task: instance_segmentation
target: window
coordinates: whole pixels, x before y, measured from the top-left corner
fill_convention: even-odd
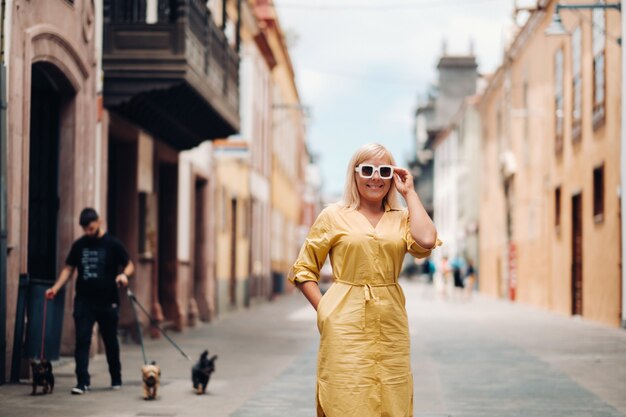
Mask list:
[[[593,209],[594,219],[596,222],[600,222],[603,220],[604,208],[604,164],[594,169],[593,174]]]
[[[228,229],[229,213],[229,208],[227,205],[230,200],[227,189],[224,187],[222,187],[221,210],[221,232],[226,233]]]
[[[605,33],[606,27],[606,15],[604,9],[593,9],[592,39],[593,51],[593,113],[592,118],[593,128],[596,129],[604,123],[605,117],[605,60],[605,51],[606,37]]]
[[[554,197],[555,201],[555,227],[558,233],[560,231],[561,217],[561,188],[560,186],[555,189]]]
[[[239,233],[240,237],[245,238],[249,236],[250,225],[251,209],[250,201],[247,199],[242,199],[240,204],[241,208],[240,216]]]
[[[572,124],[572,141],[580,140],[581,134],[582,102],[582,74],[581,69],[582,53],[581,55],[582,43],[581,29],[580,26],[573,31],[571,39],[572,45],[572,71],[573,77],[572,81],[573,91]]]
[[[554,59],[555,105],[554,122],[555,120],[555,153],[562,153],[563,147],[564,114],[563,83],[564,78],[563,59],[563,49],[561,48],[556,51]]]

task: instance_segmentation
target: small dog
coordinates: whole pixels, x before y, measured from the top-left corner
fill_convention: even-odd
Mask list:
[[[31,395],[35,395],[37,390],[37,386],[43,386],[43,394],[52,394],[54,387],[55,382],[54,377],[52,370],[52,366],[49,360],[45,359],[41,359],[41,361],[32,360],[30,364],[32,372],[32,391]]]
[[[151,364],[147,364],[141,367],[143,384],[144,400],[155,399],[157,395],[157,390],[160,383],[160,379],[161,373],[160,368],[155,361],[152,361]]]
[[[197,394],[200,395],[205,393],[211,374],[215,371],[215,360],[217,359],[217,355],[212,356],[209,360],[208,356],[209,352],[206,349],[201,355],[199,360],[192,368],[192,377],[193,387]]]

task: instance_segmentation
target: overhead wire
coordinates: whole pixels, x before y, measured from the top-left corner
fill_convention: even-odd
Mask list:
[[[419,11],[428,8],[455,7],[459,7],[484,3],[500,1],[502,0],[460,0],[445,1],[441,0],[424,2],[420,2],[388,3],[375,5],[365,4],[334,4],[314,5],[301,3],[281,2],[277,3],[275,0],[271,3],[275,8],[308,11],[350,11],[365,12],[374,11],[378,12],[395,11]]]

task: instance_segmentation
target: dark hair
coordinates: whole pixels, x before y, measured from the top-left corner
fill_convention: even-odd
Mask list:
[[[95,209],[91,208],[85,208],[81,211],[79,219],[79,224],[83,227],[87,227],[90,223],[99,219],[99,217]]]

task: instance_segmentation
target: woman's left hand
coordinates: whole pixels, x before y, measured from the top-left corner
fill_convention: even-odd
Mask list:
[[[406,169],[398,167],[394,167],[394,182],[397,190],[401,193],[403,197],[406,197],[409,192],[414,190],[413,177],[410,172]]]

